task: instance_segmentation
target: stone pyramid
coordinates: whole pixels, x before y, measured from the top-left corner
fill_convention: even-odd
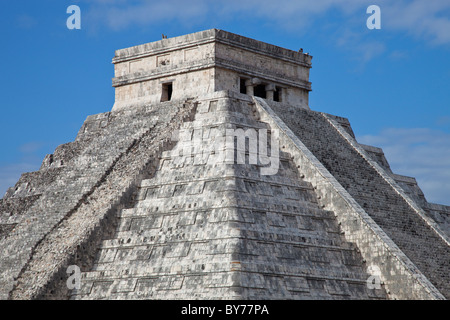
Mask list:
[[[112,111],[87,117],[74,142],[62,145],[45,158],[39,171],[24,174],[0,201],[0,299],[446,299],[450,297],[449,207],[427,202],[415,179],[393,173],[381,149],[357,143],[348,119],[310,110],[308,103],[311,56],[216,29],[212,29],[117,51],[114,58],[116,99]],[[71,271],[78,269],[80,273],[74,279]]]

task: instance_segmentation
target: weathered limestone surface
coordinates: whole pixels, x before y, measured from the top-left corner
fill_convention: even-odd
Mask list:
[[[318,195],[319,204],[323,207],[334,212],[346,239],[357,246],[370,270],[374,271],[382,280],[391,299],[444,299],[442,295],[410,260],[384,232],[321,163],[269,106],[263,99],[254,98],[262,119],[270,123],[272,127],[278,127],[282,133],[280,137],[280,144],[294,156],[293,161],[305,174],[305,179],[312,184]],[[335,119],[347,126],[348,121],[334,115]],[[351,128],[347,127],[347,131],[352,134]]]
[[[125,196],[130,193],[135,183],[151,163],[158,161],[158,155],[162,148],[170,142],[171,132],[176,129],[189,114],[192,103],[169,103],[164,103],[164,109],[145,108],[105,114],[89,117],[81,129],[75,143],[80,147],[78,154],[62,165],[60,159],[53,161],[50,165],[62,166],[61,172],[27,211],[26,214],[14,215],[3,213],[0,225],[16,224],[3,241],[0,253],[1,293],[2,298],[10,297],[19,299],[39,297],[46,286],[58,272],[66,273],[64,268],[79,250],[96,244],[81,245],[92,236],[101,236],[102,230],[97,234],[102,219],[108,219],[108,215],[124,202],[128,201]],[[87,251],[78,253],[84,258],[83,265],[89,265],[91,252]],[[135,154],[141,148],[149,151],[147,153]]]
[[[346,118],[310,111],[308,103],[311,56],[216,29],[212,29],[116,51],[114,59],[116,100],[112,111],[87,117],[75,141],[59,146],[53,154],[46,156],[39,171],[24,174],[0,201],[0,299],[444,299],[450,296],[449,259],[450,207],[427,202],[415,179],[393,173],[381,149],[357,143],[350,124]],[[67,288],[67,268],[75,264],[82,270],[81,289],[72,291]],[[239,131],[248,137],[248,142],[227,142],[226,133]],[[266,147],[273,158],[261,157],[261,146]],[[269,132],[265,143],[255,132]],[[379,287],[369,285],[368,279],[380,280]],[[258,149],[251,149],[251,139],[258,139]],[[277,171],[267,175],[275,162]]]
[[[308,80],[312,56],[265,43],[221,30],[211,29],[192,34],[166,39],[125,49],[117,50],[113,62],[115,66],[115,77],[113,81],[116,97],[113,111],[143,104],[161,102],[161,85],[170,82],[173,86],[173,99],[196,96],[224,90],[240,91],[240,79],[253,80],[253,85],[274,85],[273,90],[278,89],[281,99],[285,102],[308,108],[308,94],[311,89],[311,84]]]
[[[282,109],[273,104],[274,109],[280,117],[335,178],[393,241],[420,270],[441,293],[448,298],[450,294],[450,278],[449,274],[450,252],[448,237],[431,219],[424,219],[423,211],[412,201],[398,192],[400,190],[405,194],[401,188],[396,189],[394,179],[388,181],[389,173],[384,171],[380,165],[376,169],[361,153],[363,149],[356,149],[357,142],[349,135],[344,136],[345,130],[337,131],[339,125],[326,115],[318,112],[298,108]],[[353,144],[349,143],[353,140]]]
[[[393,173],[385,157],[382,149],[371,146],[359,145],[368,153],[370,157],[380,165],[395,181],[414,202],[424,210],[425,214],[436,222],[444,233],[446,233],[447,237],[450,237],[450,206],[431,203],[427,201],[423,192],[420,188],[415,178]]]
[[[278,174],[261,176],[260,165],[227,164],[215,158],[219,150],[204,149],[224,137],[226,128],[269,129],[266,123],[255,120],[253,102],[246,96],[235,97],[225,92],[219,92],[207,99],[199,100],[195,121],[184,123],[179,141],[173,150],[162,155],[161,164],[153,178],[142,181],[133,207],[127,208],[118,213],[119,222],[115,236],[103,240],[92,271],[83,273],[82,288],[73,294],[74,299],[178,299],[189,298],[212,299],[386,299],[385,289],[367,289],[366,279],[370,276],[356,247],[345,240],[333,213],[322,209],[317,202],[317,196],[311,185],[304,181],[288,153],[282,152]],[[191,149],[192,153],[182,154]]]

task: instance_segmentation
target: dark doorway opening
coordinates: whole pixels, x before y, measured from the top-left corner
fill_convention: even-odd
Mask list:
[[[166,83],[162,84],[162,89],[161,102],[168,101],[170,101],[172,97],[173,87],[173,85],[171,81],[170,83]]]
[[[282,88],[278,87],[276,87],[276,90],[274,92],[273,100],[277,102],[281,102],[282,92]]]
[[[260,97],[265,99],[266,98],[266,94],[265,85],[263,84],[261,84],[254,87],[254,96]]]
[[[245,78],[240,78],[240,93],[245,94],[246,94],[246,88],[245,84],[246,80]]]

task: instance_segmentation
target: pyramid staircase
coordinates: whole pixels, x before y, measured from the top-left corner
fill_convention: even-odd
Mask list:
[[[133,205],[118,212],[118,226],[113,237],[101,241],[93,268],[82,273],[82,288],[73,292],[72,299],[294,299],[386,299],[385,289],[369,289],[367,285],[368,273],[363,259],[354,245],[345,239],[333,212],[321,209],[313,186],[304,180],[287,152],[280,152],[280,166],[276,175],[260,175],[261,164],[248,164],[248,152],[246,164],[231,164],[220,161],[211,153],[203,151],[224,135],[226,129],[270,129],[268,124],[257,120],[254,106],[247,101],[220,96],[199,101],[195,121],[184,123],[179,135],[180,139],[174,149],[163,153],[158,170],[153,177],[142,181],[136,193]]]

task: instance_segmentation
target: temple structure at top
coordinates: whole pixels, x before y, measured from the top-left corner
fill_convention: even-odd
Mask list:
[[[217,91],[227,90],[252,95],[274,101],[283,102],[308,109],[308,95],[311,88],[309,77],[312,56],[305,53],[294,51],[217,29],[208,30],[140,45],[116,51],[113,61],[115,68],[115,77],[112,81],[116,91],[114,111],[139,104],[148,104],[173,100],[182,100]]]

